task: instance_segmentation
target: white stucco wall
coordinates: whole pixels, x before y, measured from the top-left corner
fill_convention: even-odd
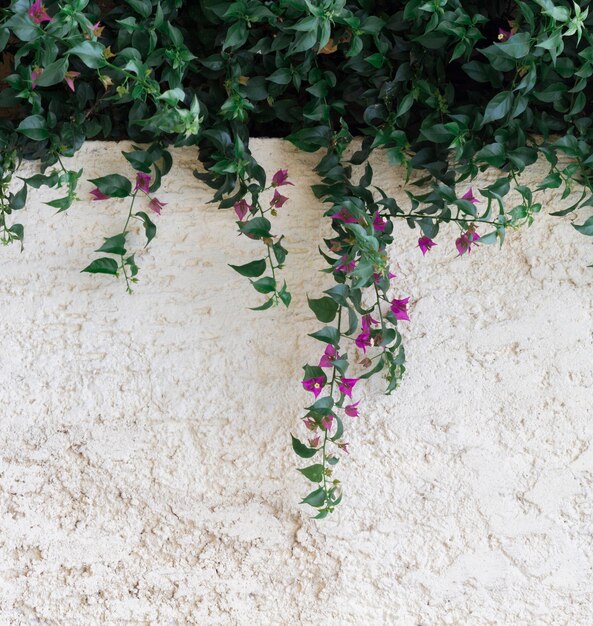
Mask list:
[[[346,498],[334,516],[323,522],[312,522],[298,502],[308,486],[296,470],[288,438],[308,397],[299,384],[302,363],[315,358],[320,348],[306,334],[316,327],[304,297],[330,285],[315,248],[323,231],[321,208],[309,189],[316,156],[301,154],[280,140],[254,141],[256,155],[270,171],[287,166],[296,184],[274,230],[285,233],[290,254],[285,274],[295,298],[291,309],[254,313],[245,308],[260,302],[246,281],[225,265],[255,259],[258,244],[236,237],[232,215],[207,204],[211,192],[193,177],[194,150],[176,151],[176,165],[159,196],[169,203],[158,222],[159,234],[148,250],[138,255],[142,280],[131,298],[114,279],[80,274],[104,236],[116,233],[123,223],[126,201],[80,202],[61,216],[42,204],[47,192],[37,192],[19,217],[27,228],[24,253],[14,246],[1,250],[0,451],[0,624],[398,625],[586,625],[593,624],[592,271],[593,246],[565,220],[542,215],[532,228],[510,235],[503,249],[484,246],[462,259],[455,257],[453,228],[438,239],[438,246],[423,260],[412,233],[401,223],[392,254],[399,294],[412,296],[411,322],[404,326],[409,373],[399,393],[382,397],[380,380],[363,387],[363,416],[347,426],[352,453],[340,467]],[[116,146],[90,143],[76,157],[88,178],[118,170],[132,174]],[[395,192],[401,184],[397,171],[378,162],[379,182]],[[562,206],[556,195],[546,194],[545,211]],[[536,180],[543,172],[535,167],[526,179]],[[83,198],[92,186],[82,183]]]

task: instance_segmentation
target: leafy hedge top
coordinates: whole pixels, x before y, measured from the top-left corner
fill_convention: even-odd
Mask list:
[[[342,498],[332,470],[338,458],[329,451],[333,444],[345,451],[342,418],[358,416],[357,403],[345,405],[359,379],[385,371],[390,392],[396,388],[404,371],[404,353],[398,323],[408,320],[408,298],[391,297],[392,277],[386,254],[398,219],[420,230],[419,247],[425,255],[443,223],[454,223],[461,231],[456,243],[460,256],[477,244],[502,242],[508,229],[531,223],[542,207],[533,192],[563,187],[563,199],[579,188],[571,205],[554,213],[561,216],[593,204],[592,106],[593,40],[587,2],[540,0],[493,1],[427,0],[319,0],[239,1],[127,0],[109,5],[85,0],[14,0],[0,12],[0,48],[3,64],[10,68],[0,95],[0,240],[23,242],[23,226],[10,223],[10,215],[26,206],[27,187],[59,186],[66,195],[48,203],[62,212],[73,204],[81,171],[66,170],[60,157],[73,155],[87,138],[128,138],[145,145],[123,154],[138,172],[136,186],[116,173],[94,180],[93,198],[128,197],[131,201],[122,232],[107,238],[98,251],[112,256],[95,259],[85,271],[124,276],[129,290],[139,270],[125,240],[132,218],[142,222],[148,244],[155,236],[156,226],[145,211],[132,212],[136,197],[148,196],[150,209],[159,214],[165,203],[153,196],[172,163],[167,147],[193,145],[203,166],[195,175],[209,183],[221,208],[234,208],[240,233],[263,244],[265,257],[234,269],[251,280],[255,290],[267,297],[260,310],[291,299],[279,275],[288,253],[270,220],[288,199],[277,188],[292,184],[282,168],[270,180],[248,150],[250,135],[284,136],[304,151],[321,151],[315,195],[328,206],[325,212],[335,234],[324,242],[323,256],[336,285],[309,305],[324,327],[311,335],[327,346],[318,366],[306,364],[303,386],[316,397],[303,420],[313,434],[308,446],[293,437],[294,452],[308,459],[320,453],[322,461],[300,471],[320,486],[305,498],[323,518]],[[406,171],[408,205],[403,207],[373,184],[368,155],[377,148],[385,151],[390,162]],[[17,193],[9,185],[22,158],[40,160],[44,173],[28,178]],[[534,190],[520,183],[521,172],[540,157],[549,163],[549,173]],[[362,355],[360,377],[347,377],[351,363],[342,345],[349,337]],[[480,171],[496,170],[495,182],[475,192],[470,185]],[[362,144],[349,160],[343,156],[354,135],[362,137]],[[593,236],[593,216],[575,228]],[[352,166],[366,164],[361,179],[354,181]],[[375,299],[372,308],[364,306],[366,292]]]

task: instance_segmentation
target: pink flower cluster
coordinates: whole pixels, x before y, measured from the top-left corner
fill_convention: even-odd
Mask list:
[[[280,208],[287,202],[289,198],[281,194],[277,188],[283,186],[294,184],[288,180],[288,169],[279,169],[273,176],[270,188],[274,188],[274,193],[267,210],[271,211],[272,215],[276,215],[276,210]],[[242,222],[249,212],[256,214],[257,208],[254,209],[253,205],[249,203],[243,198],[233,205],[234,210],[239,220]]]
[[[136,183],[134,188],[134,192],[141,191],[149,197],[149,208],[160,216],[162,210],[168,203],[161,202],[158,198],[149,196],[151,177],[150,175],[139,171],[136,176]],[[109,199],[107,198],[111,197],[101,192],[99,188],[95,188],[90,191],[90,195],[93,196],[93,201]]]

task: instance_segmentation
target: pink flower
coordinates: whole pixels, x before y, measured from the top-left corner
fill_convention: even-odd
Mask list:
[[[167,205],[167,203],[162,202],[155,197],[151,199],[149,203],[149,207],[151,210],[159,215],[161,215],[161,211],[163,207]]]
[[[28,14],[35,24],[40,24],[46,21],[51,23],[52,19],[47,13],[46,9],[41,0],[36,0],[31,6],[28,11]]]
[[[95,188],[90,191],[90,195],[94,196],[93,197],[93,201],[108,199],[109,197],[101,192],[98,188]]]
[[[462,199],[464,199],[468,200],[475,205],[475,204],[479,203],[479,201],[475,196],[474,198],[472,187],[470,187],[468,191],[462,196]]]
[[[370,333],[367,331],[363,331],[357,336],[355,340],[355,344],[358,348],[362,349],[365,354],[366,352],[366,348],[372,345],[370,338]]]
[[[234,204],[234,209],[237,216],[239,220],[243,220],[248,211],[252,210],[252,205],[250,205],[243,197],[241,200]]]
[[[343,377],[340,381],[338,386],[340,391],[345,395],[351,398],[352,391],[354,387],[359,380],[358,378],[349,379]]]
[[[102,33],[104,29],[104,26],[101,26],[100,22],[96,22],[96,23],[92,25],[92,35],[98,38],[101,37]]]
[[[134,191],[139,190],[144,191],[142,192],[148,193],[151,180],[151,176],[148,174],[142,172],[138,172],[136,176],[136,183]]]
[[[470,228],[457,239],[456,238],[455,244],[460,256],[462,256],[465,252],[470,253],[472,244],[476,241],[480,239],[479,233],[476,233],[470,226]]]
[[[76,78],[80,76],[80,72],[74,71],[67,71],[64,76],[64,79],[66,83],[72,92],[75,92],[74,81]]]
[[[359,416],[359,412],[357,408],[357,407],[360,403],[360,399],[358,402],[345,406],[344,410],[346,414],[350,417],[357,417]]]
[[[331,215],[330,217],[335,220],[344,222],[345,223],[358,223],[358,220],[353,217],[345,208],[341,208],[337,213]]]
[[[512,37],[512,33],[499,27],[498,31],[498,35],[497,37],[498,41],[503,42],[508,40]]]
[[[302,383],[304,389],[313,393],[315,398],[317,398],[321,392],[323,387],[325,384],[325,377],[314,377],[314,378],[303,380]]]
[[[277,187],[285,185],[292,185],[294,184],[288,181],[288,169],[280,169],[273,175],[272,182],[272,187]]]
[[[394,298],[391,303],[391,309],[396,319],[401,320],[405,320],[409,321],[407,310],[407,305],[410,299],[409,297],[399,300]]]
[[[349,443],[345,442],[341,442],[337,444],[338,448],[339,448],[348,454],[349,453],[348,449]]]
[[[319,444],[320,440],[320,436],[318,435],[314,437],[310,439],[309,438],[309,443],[310,447],[315,448],[317,448]]]
[[[369,331],[373,324],[379,324],[379,321],[374,319],[371,314],[367,314],[362,317],[361,322],[361,326],[363,331]]]
[[[377,273],[373,273],[373,278],[375,283],[379,283],[382,278],[384,278],[384,274],[379,273],[375,272]],[[396,277],[396,274],[390,271],[389,271],[387,275],[390,280]]]
[[[38,86],[36,82],[43,72],[43,68],[39,67],[35,67],[31,72],[31,77],[32,89],[34,89]]]
[[[322,356],[318,365],[323,368],[331,368],[334,366],[333,363],[339,357],[338,353],[336,349],[332,344],[328,344],[323,355]]]
[[[280,192],[276,189],[275,189],[273,198],[270,202],[270,207],[275,208],[281,208],[288,199],[288,197],[286,197],[279,193]]]
[[[336,271],[343,271],[347,273],[353,272],[356,267],[356,261],[352,260],[348,261],[348,257],[345,255],[340,258],[341,264],[336,267]]]
[[[334,415],[330,413],[330,414],[323,416],[321,420],[321,424],[323,428],[327,431],[330,431],[332,427],[335,416]]]
[[[384,232],[387,224],[387,220],[382,217],[379,213],[380,212],[376,212],[373,221],[373,226],[376,231],[380,232]]]
[[[303,420],[305,425],[308,430],[313,431],[317,430],[318,428],[318,424],[310,417],[308,417]]]
[[[432,247],[437,245],[432,239],[426,236],[423,236],[418,239],[418,246],[422,252],[423,256],[425,256],[426,252],[430,250]]]

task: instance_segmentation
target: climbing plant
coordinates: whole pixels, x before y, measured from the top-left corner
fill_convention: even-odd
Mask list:
[[[196,177],[213,188],[213,200],[231,215],[240,234],[253,241],[254,260],[230,267],[248,279],[262,299],[254,298],[254,309],[289,306],[292,296],[281,272],[291,249],[272,224],[297,183],[281,163],[275,172],[265,172],[249,151],[250,136],[279,136],[318,156],[316,193],[321,215],[334,233],[319,245],[329,279],[326,291],[308,303],[320,326],[310,333],[321,349],[304,368],[302,386],[311,399],[291,446],[306,465],[298,469],[313,486],[303,500],[321,519],[333,511],[343,497],[336,466],[348,447],[344,426],[363,411],[357,396],[361,381],[375,375],[385,376],[388,394],[397,389],[405,370],[402,337],[413,295],[401,292],[394,267],[388,265],[387,250],[402,223],[417,230],[419,263],[426,253],[448,254],[435,241],[443,225],[458,231],[453,254],[466,255],[480,245],[502,243],[508,230],[531,224],[544,205],[540,192],[558,188],[567,205],[552,212],[559,217],[586,213],[573,224],[584,235],[593,236],[592,153],[593,21],[583,0],[466,0],[277,0],[128,0],[121,2],[78,0],[12,0],[0,13],[1,88],[0,93],[0,241],[24,246],[26,234],[17,214],[27,206],[28,188],[59,188],[59,197],[45,203],[59,212],[111,198],[128,198],[120,232],[108,234],[83,272],[121,277],[130,293],[141,275],[127,236],[133,222],[143,228],[147,246],[157,235],[158,216],[166,212],[166,197],[156,195],[172,164],[169,146],[196,146]],[[63,157],[72,157],[87,139],[108,140],[130,138],[135,147],[122,155],[137,172],[134,181],[111,171],[92,181],[91,198],[80,198],[77,189],[84,172],[67,168]],[[369,155],[378,150],[406,176],[405,206],[374,184]],[[522,173],[539,159],[550,169],[534,189],[522,183]],[[23,160],[39,160],[40,173],[21,179],[18,167]],[[483,171],[493,171],[492,182],[478,188],[474,179]]]

